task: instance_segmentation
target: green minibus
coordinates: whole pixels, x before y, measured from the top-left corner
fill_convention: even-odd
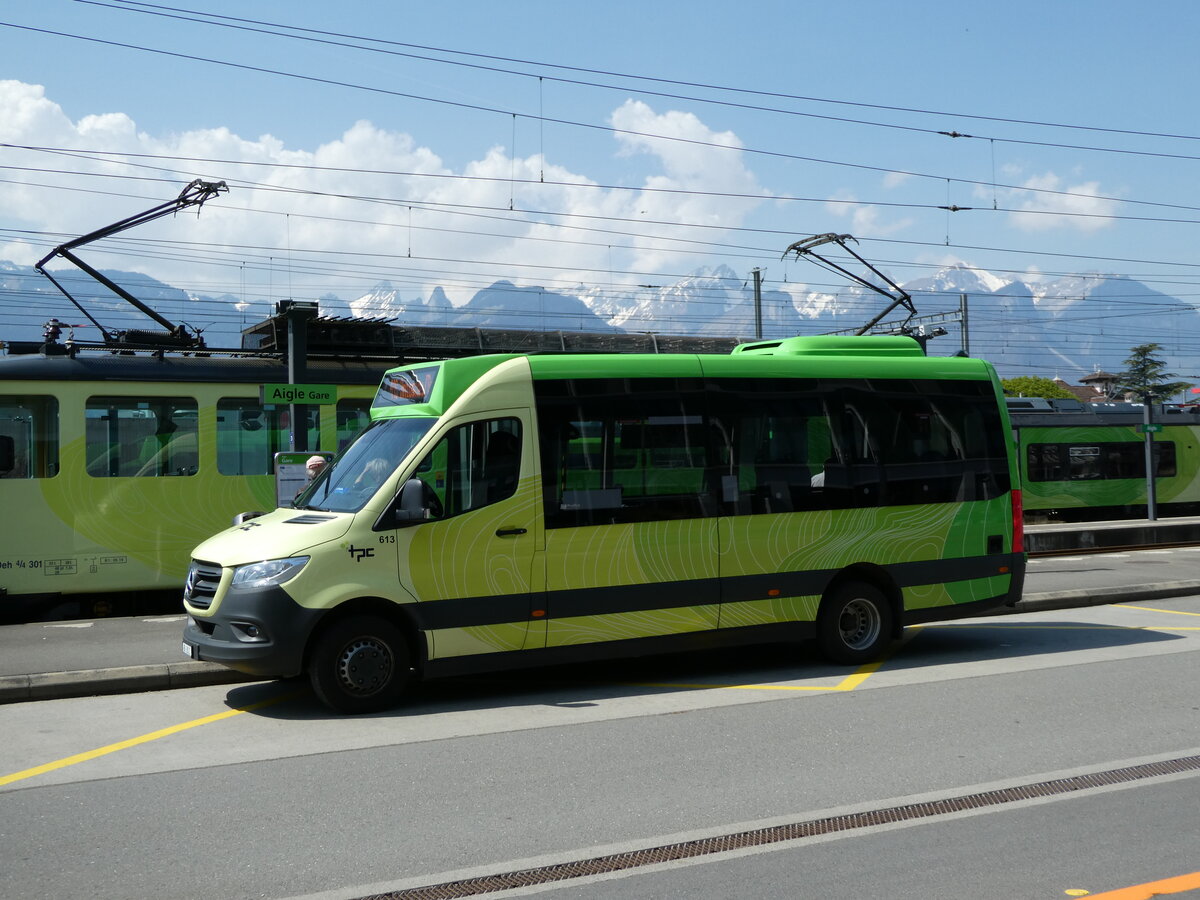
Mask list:
[[[336,711],[356,713],[388,708],[419,677],[729,645],[813,639],[827,660],[855,666],[880,658],[904,625],[976,615],[1019,600],[1024,574],[1020,496],[1007,411],[995,371],[981,359],[927,357],[911,337],[825,337],[741,344],[730,355],[491,355],[406,366],[387,372],[372,404],[370,425],[287,507],[241,521],[195,548],[185,590],[184,653],[260,677],[292,677],[306,672],[319,698]]]

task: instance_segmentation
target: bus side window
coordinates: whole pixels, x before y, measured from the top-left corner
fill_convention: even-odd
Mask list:
[[[804,510],[955,502],[990,499],[1008,489],[1006,450],[986,416],[995,416],[994,402],[985,383],[906,380],[892,382],[851,380],[828,382],[811,379],[768,378],[764,379],[714,379],[712,391],[714,414],[737,458],[719,462],[722,503],[725,515],[776,513]]]
[[[719,515],[719,485],[712,484],[713,460],[725,452],[705,409],[699,380],[652,378],[644,379],[586,379],[540,382],[536,384],[544,486],[544,504],[547,527],[554,528],[700,518]]]
[[[516,492],[520,469],[522,438],[521,423],[515,417],[469,423],[456,427],[446,434],[421,462],[414,473],[438,500],[442,510],[441,517],[451,517],[507,499]]]
[[[22,396],[0,395],[0,479],[50,478],[58,473],[58,401],[51,396]]]
[[[829,422],[821,398],[812,380],[775,378],[747,380],[721,380],[714,382],[714,418],[724,441],[733,453],[716,461],[721,504],[725,515],[766,514],[818,508],[824,504],[822,481],[826,461],[833,455]]]

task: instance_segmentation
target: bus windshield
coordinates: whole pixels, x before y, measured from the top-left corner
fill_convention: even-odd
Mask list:
[[[366,429],[296,497],[293,505],[298,508],[336,512],[357,512],[369,500],[437,420],[432,417],[386,419],[374,422]]]

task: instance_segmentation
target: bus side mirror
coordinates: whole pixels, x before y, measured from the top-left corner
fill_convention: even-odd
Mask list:
[[[407,481],[402,488],[399,497],[394,516],[396,526],[400,527],[425,520],[428,516],[429,512],[424,503],[426,487],[422,480],[414,478]]]

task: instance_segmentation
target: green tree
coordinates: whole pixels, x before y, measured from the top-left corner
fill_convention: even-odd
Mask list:
[[[1130,357],[1125,360],[1126,368],[1117,374],[1116,387],[1120,391],[1131,392],[1142,398],[1148,397],[1161,402],[1192,387],[1192,383],[1168,380],[1175,377],[1175,373],[1166,372],[1166,361],[1153,355],[1162,348],[1158,343],[1148,343],[1131,348]]]
[[[1017,397],[1036,397],[1052,399],[1075,399],[1074,395],[1063,386],[1050,379],[1042,377],[1027,375],[1002,380],[1002,386],[1006,396]]]

